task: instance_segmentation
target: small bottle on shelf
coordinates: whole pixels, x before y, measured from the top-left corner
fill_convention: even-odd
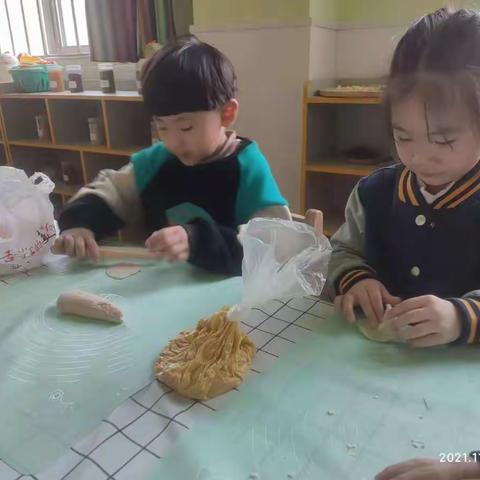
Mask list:
[[[51,92],[62,92],[65,90],[64,71],[63,67],[59,65],[54,64],[50,65],[47,65],[49,80],[49,88]]]
[[[69,89],[71,93],[79,93],[84,91],[83,82],[82,70],[81,65],[68,65],[66,68],[67,72],[68,84]]]
[[[100,63],[98,67],[100,79],[100,84],[102,93],[107,94],[112,94],[116,92],[116,88],[115,84],[113,64],[109,63]]]
[[[102,123],[98,117],[89,117],[88,120],[89,133],[90,141],[92,145],[102,145],[106,142],[104,140],[103,127]]]
[[[61,169],[62,179],[65,184],[80,184],[77,172],[74,165],[73,165],[72,161],[66,160],[62,160],[60,165]]]
[[[49,142],[50,140],[50,135],[48,121],[47,117],[45,114],[35,115],[35,120],[37,132],[38,139],[42,142]]]

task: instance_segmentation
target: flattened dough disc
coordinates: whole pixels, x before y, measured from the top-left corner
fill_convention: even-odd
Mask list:
[[[140,272],[141,268],[139,265],[126,263],[122,263],[120,264],[114,265],[106,269],[106,274],[111,278],[121,280],[127,278],[136,274]]]

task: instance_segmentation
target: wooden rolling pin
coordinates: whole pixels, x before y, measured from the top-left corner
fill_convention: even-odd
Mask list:
[[[158,259],[158,256],[153,253],[147,249],[142,247],[126,247],[104,246],[99,246],[100,258],[114,258],[121,259],[125,258],[136,259]]]

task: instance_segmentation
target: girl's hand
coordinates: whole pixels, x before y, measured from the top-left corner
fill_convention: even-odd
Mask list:
[[[426,347],[447,344],[457,340],[461,334],[461,321],[459,312],[451,302],[432,295],[426,295],[405,300],[388,311],[385,316],[385,322],[391,329],[397,339],[405,341],[415,347]]]
[[[376,328],[382,321],[385,313],[385,308],[387,304],[396,305],[401,302],[400,298],[391,295],[383,284],[377,280],[373,279],[365,279],[354,285],[346,294],[337,296],[334,301],[335,309],[339,312],[343,314],[349,323],[354,323],[356,319],[354,312],[354,307],[360,306],[365,314],[369,323],[372,328]]]
[[[436,460],[426,459],[414,459],[394,465],[388,467],[376,476],[374,480],[453,480],[476,479],[480,479],[480,464],[476,463],[442,463]]]

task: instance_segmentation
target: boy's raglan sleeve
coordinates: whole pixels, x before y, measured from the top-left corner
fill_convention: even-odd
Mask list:
[[[168,154],[161,143],[136,153],[132,155],[131,162],[119,170],[102,170],[92,182],[79,190],[79,191],[66,206],[59,217],[59,226],[61,231],[72,228],[83,227],[93,231],[97,239],[110,235],[127,225],[140,225],[143,221],[140,193],[158,171],[161,165],[166,161]]]
[[[241,275],[241,266],[243,258],[243,249],[237,237],[238,233],[236,229],[223,226],[208,220],[196,218],[184,226],[188,234],[190,251],[189,259],[189,263],[212,272],[232,276],[236,276]]]
[[[235,217],[237,226],[247,223],[251,219],[258,216],[266,217],[267,216],[286,219],[291,219],[287,201],[282,196],[271,170],[267,160],[254,141],[238,154],[238,160],[240,172],[240,179],[237,197]]]
[[[376,271],[365,261],[364,254],[365,216],[365,210],[360,198],[359,191],[359,186],[357,185],[352,192],[348,200],[345,211],[345,222],[335,234],[331,238],[331,244],[333,249],[329,265],[326,289],[328,297],[331,299],[338,295],[343,295],[358,282],[365,279],[372,278],[377,279]]]
[[[133,166],[130,164],[117,171],[113,170],[102,170],[92,182],[79,190],[62,211],[59,218],[59,226],[61,231],[81,227],[91,230],[97,239],[113,234],[138,216],[138,197],[135,186]]]

